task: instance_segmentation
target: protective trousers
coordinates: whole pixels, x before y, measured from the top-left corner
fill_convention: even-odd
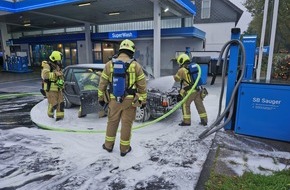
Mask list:
[[[118,128],[120,120],[121,120],[121,126],[120,147],[120,151],[122,152],[126,152],[129,148],[130,146],[131,130],[133,122],[135,119],[136,112],[136,108],[132,106],[132,99],[124,99],[122,103],[117,103],[115,99],[111,99],[109,103],[108,112],[108,120],[106,133],[105,146],[110,149],[113,148],[115,141],[116,135]]]
[[[203,99],[201,98],[200,91],[196,91],[192,93],[182,106],[183,120],[183,122],[187,124],[191,124],[191,113],[190,106],[192,102],[193,101],[194,101],[197,111],[201,120],[204,120],[207,124],[207,116],[205,108],[203,103]]]
[[[54,116],[54,111],[56,111],[55,115],[56,117],[56,119],[60,119],[64,118],[64,105],[63,92],[61,91],[48,91],[50,92],[46,92],[48,103],[48,109],[47,113],[49,117],[53,118]]]

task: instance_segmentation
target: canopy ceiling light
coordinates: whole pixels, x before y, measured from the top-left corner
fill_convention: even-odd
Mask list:
[[[121,13],[119,12],[110,12],[112,13],[108,13],[108,15],[112,16],[119,15]]]
[[[78,4],[79,7],[88,6],[92,4],[89,2],[88,3],[84,3]]]

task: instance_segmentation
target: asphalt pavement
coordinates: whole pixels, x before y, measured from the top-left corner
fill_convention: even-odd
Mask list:
[[[206,182],[208,180],[211,171],[215,171],[217,173],[227,175],[240,175],[246,171],[250,171],[263,174],[262,169],[259,173],[259,168],[264,168],[269,172],[277,170],[279,165],[286,169],[290,169],[290,146],[289,142],[286,142],[268,139],[235,134],[233,131],[224,131],[223,129],[216,133],[211,148],[197,184],[195,190],[203,190]],[[1,69],[0,76],[0,91],[13,92],[38,92],[41,86],[40,69],[36,68],[31,72],[25,73],[3,72]],[[263,159],[272,159],[277,168],[270,169],[263,165]],[[251,160],[256,160],[259,162],[254,162]],[[269,165],[269,162],[264,164]]]

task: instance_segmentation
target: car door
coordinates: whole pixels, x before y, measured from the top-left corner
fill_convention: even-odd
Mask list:
[[[79,105],[80,105],[80,101],[79,99],[80,93],[80,89],[78,85],[77,79],[75,76],[75,72],[78,72],[79,70],[80,69],[70,68],[69,69],[65,71],[65,84],[64,93],[66,101],[70,104]],[[68,107],[70,107],[69,105]]]
[[[100,74],[98,74],[94,71],[92,69],[88,69],[84,72],[74,72],[74,77],[76,78],[78,86],[80,90],[80,99],[81,111],[83,115],[95,112],[97,112],[103,109],[98,103],[98,89],[100,77]]]

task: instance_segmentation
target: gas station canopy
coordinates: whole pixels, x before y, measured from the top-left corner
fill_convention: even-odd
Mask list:
[[[85,22],[93,25],[110,24],[137,21],[142,21],[153,20],[153,8],[154,0],[47,0],[43,1],[35,0],[2,0],[0,3],[0,22],[6,23],[8,26],[8,32],[21,32],[45,29],[52,29],[70,27],[79,27],[84,25]],[[162,19],[171,18],[176,18],[191,17],[196,14],[196,9],[194,4],[189,0],[163,0],[158,2],[163,10],[168,9],[168,11],[162,11],[161,15]]]

